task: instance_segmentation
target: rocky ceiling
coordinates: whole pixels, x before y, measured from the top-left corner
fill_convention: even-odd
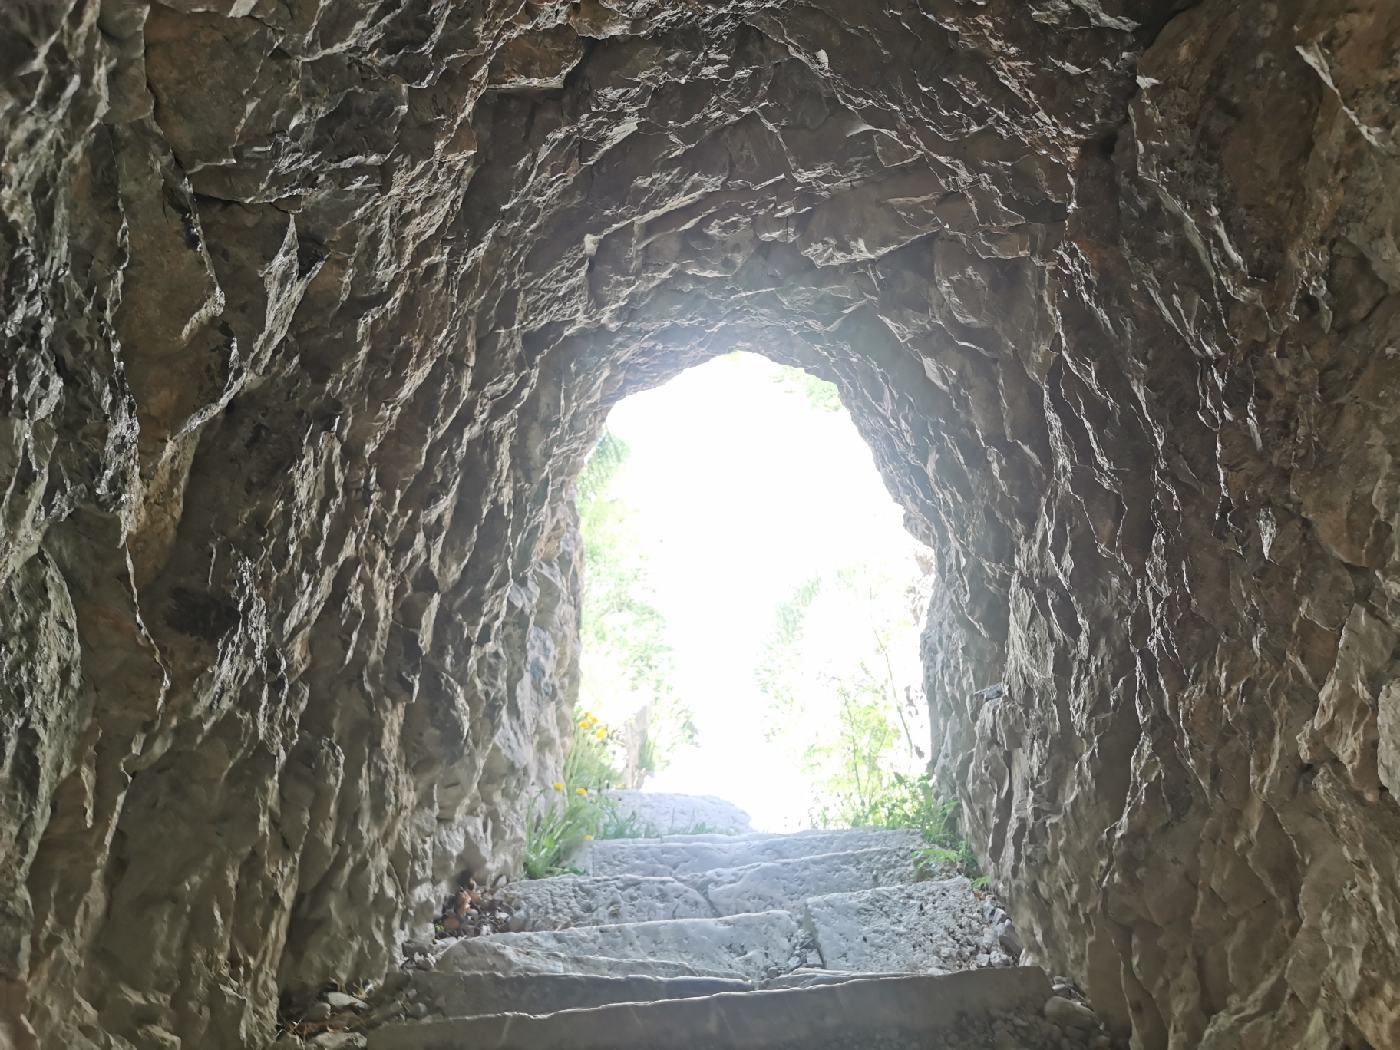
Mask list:
[[[923,642],[941,782],[965,801],[974,842],[1040,960],[1081,980],[1101,1012],[1143,1049],[1400,1046],[1400,572],[1394,531],[1400,499],[1400,9],[1386,0],[772,0],[401,0],[17,0],[0,16],[0,1044],[109,1048],[248,1047],[268,1036],[280,988],[381,971],[446,879],[508,871],[522,846],[523,797],[556,767],[574,682],[580,569],[569,484],[608,404],[712,354],[743,346],[835,379],[916,533],[937,549],[943,581]]]

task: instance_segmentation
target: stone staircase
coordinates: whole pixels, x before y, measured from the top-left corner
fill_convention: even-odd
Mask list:
[[[515,910],[517,932],[462,939],[438,954],[416,960],[400,998],[408,1017],[369,1030],[368,1050],[714,1050],[749,1047],[770,1050],[935,1050],[1098,1050],[1112,1045],[1090,1010],[1036,967],[1016,966],[1020,948],[1005,912],[963,878],[919,881],[914,863],[915,834],[901,831],[855,830],[789,834],[694,835],[591,843],[575,863],[588,874],[517,883],[502,892]]]

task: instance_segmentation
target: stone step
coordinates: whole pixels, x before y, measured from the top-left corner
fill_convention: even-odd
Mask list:
[[[413,970],[410,977],[411,996],[435,1016],[457,1018],[500,1013],[550,1014],[564,1010],[596,1007],[615,1003],[656,1001],[752,990],[752,984],[743,980],[703,977],[676,977],[606,976],[571,974],[545,974],[449,973]]]
[[[606,793],[618,819],[632,822],[639,837],[662,836],[693,833],[689,830],[700,827],[707,829],[701,834],[728,835],[750,832],[749,815],[729,801],[712,796],[700,796],[633,790],[611,790]]]
[[[1001,947],[990,914],[994,906],[980,899],[966,878],[810,896],[793,909],[741,913],[724,917],[675,919],[574,927],[561,930],[497,935],[460,941],[437,959],[436,968],[441,973],[572,974],[598,976],[715,977],[762,981],[796,970],[821,969],[854,973],[936,973],[1008,965],[1014,962]],[[745,885],[743,876],[727,885]]]
[[[991,913],[996,907],[980,898],[967,878],[878,888],[854,893],[840,893],[809,898],[804,905],[804,919],[813,937],[824,969],[864,972],[942,972],[1009,965],[1014,962],[1000,946]]]
[[[712,1050],[921,1050],[938,1042],[974,1050],[994,1050],[997,1018],[1012,1015],[1036,1019],[1052,993],[1048,977],[1037,967],[856,980],[821,987],[719,994],[700,998],[619,1004],[538,1016],[502,1014],[455,1020],[388,1025],[369,1032],[369,1050]],[[1059,1040],[1034,1045],[1060,1046]]]
[[[756,980],[787,972],[808,961],[807,934],[800,922],[788,911],[771,911],[718,918],[696,918],[574,928],[549,932],[508,933],[461,940],[437,960],[438,971],[477,972],[499,970],[501,957],[512,957],[516,972],[529,972],[529,958],[540,955],[550,963],[549,972],[569,972],[568,961],[587,967],[593,959],[658,961],[689,966],[693,975],[737,976]],[[620,971],[591,969],[574,972],[615,973]],[[654,976],[679,976],[650,972]]]
[[[548,931],[575,927],[620,924],[671,919],[711,917],[774,910],[796,910],[807,897],[914,882],[917,876],[913,851],[903,846],[854,850],[710,871],[677,879],[651,876],[565,876],[513,883],[501,895],[524,920],[526,931]]]
[[[715,917],[717,913],[704,896],[691,885],[671,878],[628,876],[564,876],[512,883],[500,895],[523,919],[526,931],[547,931],[577,927],[689,918]],[[743,910],[760,911],[767,908],[749,908]]]
[[[906,972],[876,973],[818,969],[803,969],[761,982],[758,986],[762,990],[781,989],[808,988],[844,983],[854,980],[862,980],[911,976]]]
[[[921,843],[917,832],[903,829],[852,829],[848,830],[803,832],[789,835],[685,836],[647,840],[617,840],[590,842],[572,859],[575,866],[595,877],[625,875],[661,877],[685,877],[715,870],[880,847],[914,849]]]
[[[904,845],[852,850],[715,870],[684,880],[699,890],[717,914],[728,915],[775,909],[797,910],[808,897],[913,883],[917,877],[913,850]]]
[[[537,944],[511,944],[508,939],[516,935],[502,934],[459,942],[436,959],[434,966],[438,972],[457,974],[490,973],[508,975],[558,974],[587,976],[710,977],[744,979],[745,975],[730,967],[708,968],[673,959],[614,957],[597,954],[582,956],[570,951],[550,950]]]
[[[706,843],[748,844],[770,842],[777,840],[808,840],[832,836],[854,836],[862,838],[873,836],[892,836],[904,837],[912,833],[908,829],[872,827],[828,828],[809,829],[793,832],[775,832],[753,831],[725,833],[675,833],[655,837],[603,840],[603,842],[660,843],[675,844]]]

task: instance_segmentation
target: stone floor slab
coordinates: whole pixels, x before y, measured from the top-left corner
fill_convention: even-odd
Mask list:
[[[696,833],[728,835],[752,831],[749,815],[731,802],[714,796],[701,796],[630,790],[615,790],[607,793],[621,819],[631,819],[637,825],[639,837],[665,836]]]
[[[873,848],[826,854],[711,871],[687,880],[702,891],[717,913],[725,915],[779,908],[796,908],[809,897],[911,883],[917,878],[913,850],[906,846]]]
[[[508,1014],[462,1020],[386,1026],[370,1034],[369,1050],[700,1050],[801,1050],[810,1046],[863,1048],[927,1046],[936,1037],[952,1032],[970,1016],[990,1016],[1015,1011],[1035,1013],[1051,994],[1049,979],[1038,967],[956,973],[938,977],[926,975],[856,981],[814,988],[761,991],[638,1004],[621,1004],[536,1017]]]
[[[769,977],[793,968],[805,958],[806,931],[792,914],[781,910],[719,918],[700,918],[575,928],[551,932],[504,934],[460,941],[438,960],[438,969],[486,970],[481,961],[503,951],[539,953],[576,960],[582,966],[590,957],[675,961],[694,968],[699,972],[732,973],[753,978]]]
[[[522,916],[527,931],[545,931],[575,927],[715,916],[717,912],[700,892],[685,883],[671,878],[627,876],[563,876],[554,878],[522,881],[506,887],[499,895]]]
[[[588,844],[574,859],[575,865],[592,876],[630,875],[659,877],[697,875],[721,868],[731,868],[877,847],[915,849],[920,843],[918,833],[906,830],[855,829],[836,831],[821,831],[784,835],[727,838],[720,836],[682,837],[674,839],[598,841]]]
[[[753,984],[743,980],[703,977],[673,977],[611,976],[572,974],[470,974],[417,971],[410,977],[417,999],[433,1013],[450,1019],[504,1012],[539,1015],[571,1009],[590,1008],[616,1003],[660,1001],[750,990]]]
[[[1010,964],[1010,960],[998,944],[984,905],[965,877],[955,879],[816,897],[806,901],[805,916],[816,941],[817,949],[826,968],[864,972],[941,972]]]

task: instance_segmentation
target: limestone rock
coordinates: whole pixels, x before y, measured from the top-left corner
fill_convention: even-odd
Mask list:
[[[431,1003],[432,1011],[450,1018],[507,1012],[531,1014],[553,1013],[561,1010],[590,1008],[611,1003],[656,1001],[671,998],[685,998],[751,990],[752,984],[741,980],[706,977],[678,977],[598,976],[578,974],[539,974],[513,975],[438,972],[415,974],[414,986],[420,993],[420,1003]]]
[[[785,989],[644,1002],[626,1002],[539,1016],[505,1013],[446,1020],[428,1024],[387,1026],[371,1033],[370,1050],[453,1050],[468,1046],[494,1047],[498,1050],[650,1050],[661,1045],[689,1050],[719,1046],[781,1050],[843,1050],[855,1045],[874,1050],[911,1050],[941,1044],[981,1050],[993,1050],[986,1038],[968,1038],[970,1024],[985,1033],[990,1017],[1038,1006],[1048,989],[1044,971],[1029,968],[936,976],[924,975],[853,981],[826,987]]]
[[[673,959],[622,957],[596,954],[580,955],[569,945],[547,947],[535,942],[513,943],[502,936],[461,941],[437,961],[436,969],[443,973],[517,975],[566,975],[614,977],[694,978],[698,977],[745,980],[746,974],[727,965],[713,969]],[[469,949],[459,950],[462,945],[471,945]]]
[[[705,897],[719,914],[728,914],[796,907],[810,897],[842,892],[849,892],[914,881],[916,874],[913,850],[905,847],[881,847],[764,863],[706,873],[693,877],[692,882],[703,890]]]
[[[361,999],[355,996],[335,991],[331,991],[324,994],[324,1000],[333,1010],[347,1010],[362,1011],[367,1009],[367,1004]]]
[[[576,864],[597,876],[623,873],[656,876],[700,876],[717,869],[729,869],[873,848],[904,849],[911,852],[920,841],[916,833],[903,830],[858,830],[845,831],[820,831],[786,835],[719,836],[715,835],[672,836],[654,840],[613,840],[588,843],[575,859]]]
[[[999,948],[991,949],[984,938],[987,931],[985,915],[966,878],[893,886],[852,893],[837,893],[808,899],[804,911],[825,968],[863,972],[943,972],[993,965],[1007,965],[1010,961]]]
[[[974,850],[1007,899],[1028,953],[1081,984],[1112,1031],[1145,1047],[1400,1045],[1400,849],[1393,638],[1400,634],[1400,160],[1395,147],[1396,6],[1386,0],[851,2],[588,0],[575,4],[67,0],[0,7],[0,1039],[27,1045],[237,1048],[273,1035],[278,996],[383,971],[465,873],[487,884],[517,866],[531,792],[557,779],[576,681],[581,571],[570,485],[611,403],[724,351],[751,348],[836,382],[910,526],[936,553],[940,580],[922,642],[939,786],[962,799]]]
[[[636,823],[639,836],[668,836],[685,833],[735,834],[750,831],[749,815],[729,801],[712,796],[701,796],[634,790],[613,790],[607,795],[619,818]]]
[[[560,931],[497,935],[492,938],[461,940],[440,959],[439,968],[483,972],[476,960],[503,951],[545,953],[579,959],[616,959],[684,962],[696,974],[764,978],[791,968],[788,961],[799,954],[804,940],[803,930],[792,914],[780,910],[721,918],[699,918],[643,922],[624,925],[577,927]]]
[[[565,25],[511,39],[499,52],[491,66],[491,84],[502,89],[557,89],[563,87],[565,75],[578,64],[584,53],[583,43],[572,29]]]
[[[1045,1018],[1052,1023],[1062,1027],[1076,1029],[1093,1028],[1098,1022],[1092,1010],[1082,1004],[1056,994],[1047,1000],[1044,1007]]]
[[[529,929],[546,931],[570,927],[684,918],[713,917],[716,913],[714,907],[693,887],[675,879],[627,876],[597,878],[563,876],[515,883],[502,892],[502,898],[513,907],[524,910],[528,917],[525,924]]]

